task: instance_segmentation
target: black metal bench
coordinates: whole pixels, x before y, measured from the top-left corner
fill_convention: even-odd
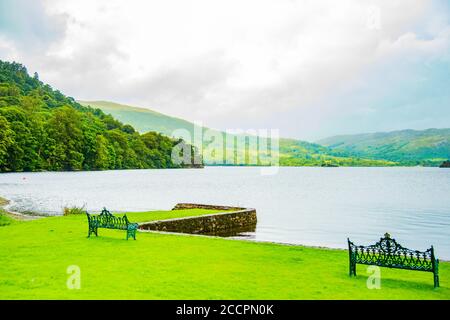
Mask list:
[[[424,252],[405,248],[399,244],[387,233],[376,244],[368,246],[358,246],[354,244],[348,239],[349,257],[349,275],[352,276],[352,275],[356,276],[356,264],[375,265],[375,266],[404,269],[431,272],[434,274],[434,287],[439,287],[439,279],[438,270],[439,260],[435,258],[433,246]]]
[[[125,230],[127,231],[127,240],[131,237],[136,241],[136,231],[138,227],[138,223],[130,223],[125,213],[124,217],[118,217],[111,214],[105,207],[99,215],[93,215],[86,212],[89,227],[88,238],[93,232],[98,237],[98,228],[116,229]]]

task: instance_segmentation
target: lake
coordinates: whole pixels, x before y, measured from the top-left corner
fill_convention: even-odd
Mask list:
[[[12,200],[11,210],[40,212],[50,214],[61,214],[63,206],[84,205],[91,211],[99,211],[104,206],[113,211],[140,211],[158,209],[171,209],[177,202],[187,202],[252,207],[257,209],[258,224],[255,232],[245,236],[255,240],[340,248],[346,248],[347,237],[359,244],[373,244],[387,231],[402,244],[413,249],[425,250],[433,244],[439,258],[450,261],[450,170],[435,168],[344,168],[290,167],[280,168],[278,173],[273,175],[262,175],[259,167],[208,167],[200,169],[124,170],[125,171],[17,173],[0,174],[0,196]]]

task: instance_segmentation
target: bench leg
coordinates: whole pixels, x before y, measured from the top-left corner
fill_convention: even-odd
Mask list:
[[[433,267],[433,272],[434,288],[440,287],[439,286],[439,261],[437,258],[434,262]]]
[[[439,286],[439,275],[435,273],[434,276],[434,288],[440,287]]]
[[[356,276],[356,263],[351,263],[350,268],[350,276]]]
[[[135,241],[136,239],[136,231],[135,229],[133,230],[127,230],[127,241],[131,236]]]
[[[91,233],[94,233],[97,237],[98,235],[98,228],[94,227],[89,227],[88,236],[89,239],[91,235]]]
[[[352,247],[350,242],[348,239],[348,244],[349,262],[349,276],[353,276],[352,275],[356,276],[356,254],[352,249]]]
[[[356,264],[350,256],[349,261],[349,276],[356,276]]]
[[[93,233],[97,236],[97,233],[96,228],[89,226],[88,234],[88,238],[90,238],[92,232]]]

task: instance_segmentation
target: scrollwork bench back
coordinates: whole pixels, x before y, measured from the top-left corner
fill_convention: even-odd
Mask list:
[[[131,237],[136,241],[136,231],[138,227],[138,223],[131,223],[127,218],[126,214],[121,217],[115,216],[109,212],[105,207],[99,215],[93,215],[86,212],[88,223],[89,230],[88,233],[89,238],[92,232],[98,237],[98,228],[116,229],[125,230],[127,231],[127,240]]]
[[[349,259],[349,276],[356,275],[356,263],[384,267],[431,272],[433,273],[434,287],[439,287],[439,280],[438,269],[439,261],[435,256],[433,246],[425,251],[412,250],[401,246],[394,238],[393,240],[387,232],[378,242],[373,245],[367,246],[360,246],[356,245],[348,239]]]

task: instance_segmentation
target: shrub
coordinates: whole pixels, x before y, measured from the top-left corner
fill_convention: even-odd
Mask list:
[[[70,207],[64,207],[63,211],[63,215],[66,216],[70,215],[85,214],[86,210],[85,209],[85,205],[84,205],[81,207],[74,206]]]

